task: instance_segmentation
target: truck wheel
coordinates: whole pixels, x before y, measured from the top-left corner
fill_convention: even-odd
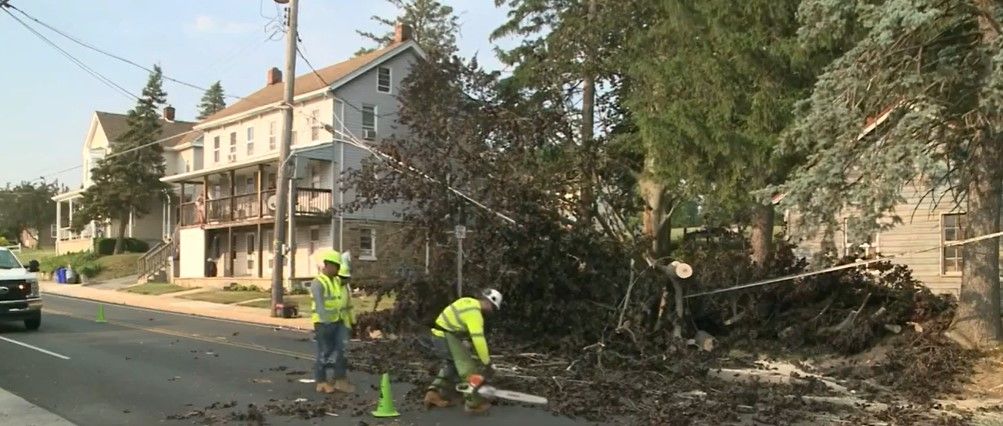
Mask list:
[[[39,330],[41,323],[41,314],[36,317],[24,320],[25,327],[29,330]]]

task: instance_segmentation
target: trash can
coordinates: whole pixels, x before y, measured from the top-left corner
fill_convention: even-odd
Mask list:
[[[64,281],[69,284],[74,284],[78,283],[77,279],[77,275],[74,270],[73,271],[71,267],[67,267],[64,271],[65,276]]]
[[[66,281],[65,276],[65,269],[61,267],[54,269],[54,274],[56,282],[59,284],[65,284]]]

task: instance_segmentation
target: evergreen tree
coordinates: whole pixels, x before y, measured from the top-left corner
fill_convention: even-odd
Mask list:
[[[399,22],[409,25],[412,29],[412,37],[433,60],[437,60],[450,57],[457,52],[456,38],[460,25],[452,7],[435,0],[386,0],[399,10],[399,17],[395,20],[373,15],[371,19],[382,26],[388,27],[387,31],[381,34],[362,31],[356,31],[363,37],[375,42],[380,46],[385,46],[391,43],[394,38],[395,25]],[[357,55],[366,53],[375,49],[365,48],[358,50]]]
[[[979,236],[999,232],[1003,109],[1003,55],[1000,20],[1003,16],[999,3],[986,0],[961,0],[945,2],[928,0],[804,0],[797,15],[803,20],[799,34],[807,47],[828,51],[841,42],[852,47],[828,67],[815,86],[811,97],[799,106],[796,123],[785,149],[808,159],[780,189],[789,193],[784,201],[796,209],[806,223],[830,232],[840,213],[850,208],[859,219],[854,221],[866,232],[888,223],[901,220],[892,209],[904,200],[903,190],[911,187],[932,188],[932,194],[952,194],[966,216],[965,236]],[[981,346],[993,345],[1001,336],[998,238],[964,245],[963,275],[954,336],[963,343]],[[867,134],[862,133],[867,118],[886,117]]]
[[[691,196],[701,196],[717,222],[723,224],[746,223],[752,226],[751,260],[762,268],[771,254],[774,213],[768,197],[753,198],[752,191],[782,182],[793,163],[787,159],[772,157],[782,132],[792,121],[794,102],[809,95],[819,63],[806,56],[797,39],[798,23],[796,17],[799,0],[707,0],[696,2],[681,0],[664,0],[653,11],[653,23],[642,35],[631,40],[630,73],[633,90],[625,96],[640,129],[645,152],[653,159],[646,173],[649,186],[684,181]]]
[[[215,81],[206,91],[197,108],[198,113],[197,120],[202,120],[219,111],[227,107],[224,98],[225,94],[220,81]]]
[[[159,139],[162,131],[160,111],[166,100],[166,94],[162,88],[162,72],[160,66],[154,66],[154,71],[150,75],[141,97],[134,108],[129,111],[127,117],[128,130],[116,140],[110,141],[110,152],[115,156],[100,160],[92,171],[93,185],[83,192],[82,211],[75,216],[74,227],[79,229],[92,220],[105,221],[119,221],[115,253],[121,253],[130,215],[136,218],[146,215],[157,200],[162,198],[168,186],[159,179],[164,176],[165,170],[162,145],[151,143]]]

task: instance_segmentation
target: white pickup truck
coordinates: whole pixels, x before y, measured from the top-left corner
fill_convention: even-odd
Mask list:
[[[13,252],[6,248],[0,246],[0,320],[22,320],[28,330],[36,330],[40,327],[42,306],[37,275],[38,269],[37,262],[32,261],[26,266],[20,262]]]

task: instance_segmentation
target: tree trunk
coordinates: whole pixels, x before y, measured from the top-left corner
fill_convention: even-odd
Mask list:
[[[751,234],[751,259],[757,268],[765,268],[771,258],[773,251],[773,230],[775,218],[775,213],[772,205],[763,205],[757,204],[753,209],[752,227]]]
[[[116,242],[114,249],[113,254],[121,254],[124,249],[124,241],[126,232],[128,225],[128,215],[126,218],[120,219],[119,229]]]
[[[994,238],[968,244],[963,247],[963,274],[958,309],[950,336],[961,344],[971,347],[986,347],[994,345],[1001,338],[1000,303],[999,258],[999,238]],[[963,229],[966,237],[975,237],[999,232],[1002,182],[999,167],[1001,158],[1001,140],[992,127],[995,123],[990,123],[979,130],[973,139],[969,163],[966,223]],[[983,0],[977,3],[984,16],[979,18],[983,44],[992,46],[998,36],[997,31],[987,17],[993,16],[993,3]],[[992,58],[986,57],[986,78],[992,74]],[[998,117],[998,111],[986,111],[989,115]]]
[[[583,79],[581,136],[582,140],[582,171],[583,177],[580,189],[581,193],[578,216],[578,223],[583,226],[591,226],[595,199],[594,187],[597,181],[596,176],[596,150],[594,142],[594,115],[595,93],[595,78],[591,69],[586,69]],[[589,20],[593,19],[595,12],[595,0],[589,0]],[[588,57],[592,52],[583,52]],[[587,68],[590,61],[585,62]]]
[[[645,201],[644,224],[645,234],[652,238],[651,256],[657,263],[669,255],[670,247],[670,234],[671,201],[666,198],[666,185],[649,177],[642,177],[639,182],[642,196]],[[675,280],[670,280],[673,286],[674,303],[673,334],[676,338],[681,338],[682,328],[682,319],[684,310],[682,288],[680,283]],[[656,330],[660,328],[663,314],[668,304],[668,289],[666,285],[662,289],[660,297],[656,297],[649,306],[652,312],[657,312],[652,328]]]

